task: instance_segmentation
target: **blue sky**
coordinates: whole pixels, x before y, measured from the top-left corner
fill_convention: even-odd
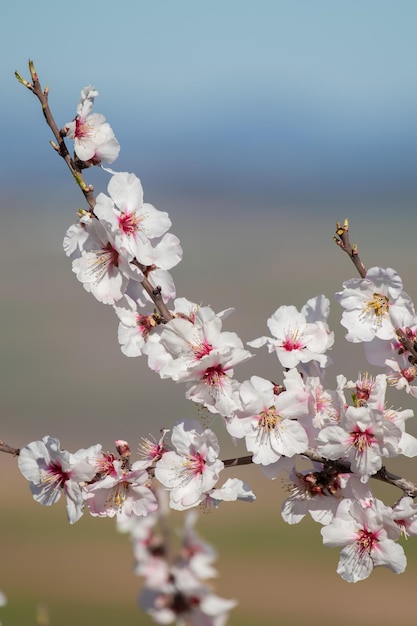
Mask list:
[[[27,180],[40,182],[48,176],[60,181],[67,173],[51,162],[48,134],[35,103],[13,77],[14,69],[27,76],[27,58],[34,58],[41,82],[50,86],[50,104],[60,126],[73,117],[81,88],[92,82],[100,92],[95,109],[106,114],[123,147],[116,169],[134,170],[153,189],[162,178],[179,193],[185,188],[210,190],[216,185],[242,194],[268,189],[272,193],[290,194],[296,189],[310,193],[318,189],[352,185],[401,187],[412,195],[417,172],[417,37],[417,3],[413,0],[280,0],[144,1],[111,3],[91,1],[63,4],[46,0],[29,8],[26,2],[18,0],[8,7],[8,19],[2,23],[0,35],[0,64],[4,94],[1,102],[2,168],[3,188],[20,180],[23,172]]]

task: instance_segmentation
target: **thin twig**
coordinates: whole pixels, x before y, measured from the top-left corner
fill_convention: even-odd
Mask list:
[[[46,121],[54,136],[57,143],[50,142],[56,151],[65,161],[73,177],[83,194],[93,216],[96,203],[93,186],[86,183],[81,170],[85,168],[84,162],[72,158],[65,143],[64,137],[59,129],[51,112],[48,101],[49,93],[48,86],[43,90],[34,66],[34,62],[30,59],[29,64],[29,69],[32,81],[31,83],[24,79],[16,70],[15,75],[18,81],[32,92],[38,99],[42,107],[42,111]],[[135,259],[133,262],[143,273],[144,277],[141,284],[153,301],[160,314],[159,323],[166,323],[174,318],[163,300],[160,286],[153,287],[147,277],[150,268],[141,264]]]
[[[336,223],[336,233],[333,239],[338,246],[345,252],[346,252],[354,264],[362,279],[366,277],[366,269],[359,257],[357,245],[355,244],[352,246],[350,242],[349,235],[349,228],[348,221],[349,220],[345,219],[343,225],[339,222]]]
[[[14,456],[18,456],[20,453],[20,449],[12,447],[0,440],[0,452],[4,452],[10,454]]]
[[[406,479],[390,472],[384,466],[377,472],[370,477],[372,478],[394,486],[403,491],[405,495],[412,497],[417,497],[417,485]],[[301,455],[315,462],[320,463],[325,466],[333,469],[340,473],[351,473],[351,467],[349,461],[337,460],[330,460],[323,457],[313,448],[309,448]],[[250,464],[254,461],[252,456],[246,456],[225,460],[224,463],[225,467],[233,467]]]

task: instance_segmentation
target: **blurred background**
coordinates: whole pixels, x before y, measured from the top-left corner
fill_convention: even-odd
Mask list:
[[[28,79],[27,59],[33,58],[42,86],[49,85],[51,109],[60,128],[74,117],[81,89],[91,83],[101,92],[94,109],[106,116],[122,146],[113,169],[135,172],[142,179],[146,201],[169,213],[184,249],[184,260],[173,272],[178,294],[219,309],[237,307],[225,325],[247,341],[266,333],[266,319],[282,304],[302,305],[319,292],[331,298],[345,280],[355,276],[353,267],[332,241],[336,221],[350,220],[351,235],[366,266],[393,266],[403,278],[405,289],[415,300],[417,156],[417,6],[414,0],[301,0],[219,1],[98,2],[61,4],[47,0],[36,6],[15,0],[0,26],[1,231],[0,262],[1,308],[1,439],[18,447],[48,434],[60,438],[63,449],[74,450],[98,442],[111,451],[115,438],[127,438],[134,450],[140,439],[185,417],[199,418],[195,407],[184,400],[184,388],[154,376],[142,360],[123,357],[117,344],[117,320],[110,307],[99,304],[78,284],[62,251],[62,238],[84,201],[66,168],[47,143],[53,137],[44,122],[38,102],[13,76],[14,69]],[[351,623],[354,605],[368,625],[415,624],[410,601],[417,572],[417,551],[411,539],[406,547],[410,566],[402,577],[376,570],[368,581],[350,586],[335,574],[339,551],[322,548],[319,528],[305,521],[298,528],[284,526],[279,513],[285,490],[280,481],[267,482],[255,466],[238,473],[255,489],[259,499],[254,505],[232,504],[201,518],[200,532],[220,549],[218,594],[241,600],[229,623],[236,626]],[[127,537],[115,534],[113,521],[84,518],[72,528],[67,524],[62,503],[49,510],[32,501],[26,481],[18,474],[15,458],[0,454],[2,512],[0,516],[1,567],[0,586],[10,600],[0,615],[7,626],[33,625],[38,602],[48,604],[52,626],[125,623],[151,624],[135,606],[140,580],[132,574],[133,558]],[[362,348],[344,343],[338,307],[332,300],[331,324],[337,335],[328,387],[339,372],[351,377],[367,368]],[[262,354],[235,372],[241,381],[254,373],[276,379],[282,373],[275,358]],[[106,190],[108,174],[88,170],[86,178],[98,192]],[[223,458],[239,453],[222,434],[221,424],[213,424],[223,444]],[[412,461],[392,467],[417,482],[416,463]],[[394,398],[395,407],[412,408],[411,397]],[[400,494],[389,490],[383,495],[392,504]],[[173,526],[181,524],[181,516],[172,515]]]

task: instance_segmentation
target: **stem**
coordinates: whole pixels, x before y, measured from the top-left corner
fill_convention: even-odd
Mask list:
[[[12,447],[0,440],[0,452],[4,452],[10,454],[14,456],[18,456],[20,452],[20,449]]]
[[[57,143],[50,142],[56,151],[65,161],[74,179],[81,190],[93,216],[96,203],[93,186],[86,183],[82,174],[83,162],[72,158],[59,129],[51,112],[48,101],[49,91],[47,86],[43,91],[40,83],[32,59],[29,62],[29,69],[33,83],[31,83],[21,77],[17,71],[15,73],[17,80],[34,94],[38,99],[41,104],[43,114],[47,124],[51,130],[55,138]],[[161,316],[160,323],[168,323],[173,317],[164,302],[161,293],[161,287],[153,287],[146,276],[147,267],[141,264],[135,259],[133,261],[141,270],[144,274],[144,278],[141,284],[153,301]]]
[[[46,122],[55,137],[57,144],[52,145],[57,152],[64,160],[69,168],[74,179],[80,188],[84,196],[91,211],[93,211],[96,202],[94,194],[94,190],[92,185],[87,185],[83,177],[81,169],[76,164],[70,154],[63,138],[51,112],[48,101],[49,91],[47,86],[43,91],[39,81],[37,73],[34,67],[34,63],[30,59],[29,64],[29,68],[32,80],[32,84],[21,78],[19,74],[15,72],[16,78],[33,93],[38,99],[41,105],[43,114]]]
[[[417,485],[406,479],[390,472],[384,466],[377,472],[370,477],[372,478],[394,486],[403,491],[406,496],[417,497]],[[350,462],[341,460],[330,460],[323,457],[313,448],[309,448],[301,455],[311,460],[322,464],[326,467],[330,467],[340,473],[351,473]],[[246,456],[225,460],[224,463],[225,467],[233,467],[250,464],[254,461],[252,456]]]
[[[346,252],[354,264],[361,278],[365,278],[366,274],[366,269],[359,257],[357,245],[355,244],[352,246],[350,242],[349,235],[349,228],[348,221],[346,218],[342,227],[340,222],[336,222],[336,234],[333,239],[338,246],[345,252]]]

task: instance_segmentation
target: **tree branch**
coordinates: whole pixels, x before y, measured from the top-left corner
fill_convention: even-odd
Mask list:
[[[29,69],[32,81],[31,83],[21,77],[19,73],[15,70],[15,75],[18,81],[32,92],[38,99],[42,107],[42,111],[47,124],[51,130],[55,138],[57,143],[50,142],[56,151],[65,161],[72,175],[84,196],[91,212],[94,216],[94,208],[96,204],[93,186],[86,183],[83,177],[82,170],[85,166],[84,162],[77,159],[75,160],[71,157],[62,135],[51,112],[48,101],[49,93],[49,88],[42,89],[37,73],[34,66],[34,62],[30,59],[29,64]],[[141,264],[136,259],[132,262],[143,272],[144,277],[141,283],[143,287],[153,301],[161,316],[158,323],[166,323],[174,318],[163,301],[160,287],[153,287],[147,277],[147,272],[150,269]]]
[[[345,252],[346,252],[354,264],[362,279],[366,277],[366,269],[359,257],[357,245],[355,244],[352,246],[350,242],[349,235],[349,228],[348,221],[346,218],[342,227],[340,222],[336,222],[336,233],[333,239],[338,246]]]

